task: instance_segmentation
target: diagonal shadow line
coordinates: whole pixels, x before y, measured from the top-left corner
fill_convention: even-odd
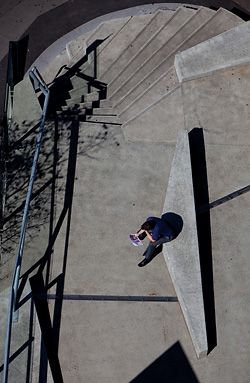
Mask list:
[[[77,153],[79,134],[79,122],[76,118],[72,123],[71,138],[71,144],[69,156],[70,159],[69,164],[67,176],[66,190],[69,192],[64,196],[67,198],[68,208],[67,223],[65,237],[64,254],[62,268],[62,273],[59,279],[57,284],[57,288],[56,292],[57,298],[55,302],[54,308],[53,327],[56,335],[57,345],[58,349],[61,322],[61,318],[63,299],[63,294],[65,281],[67,261],[68,253],[69,239],[71,223],[72,207],[74,191],[74,182],[76,169],[77,157]]]
[[[51,191],[50,215],[49,228],[49,243],[51,243],[52,235],[53,237],[54,223],[55,196],[56,190],[56,183],[57,167],[59,159],[58,156],[58,145],[59,135],[58,116],[56,113],[54,117],[55,126],[54,135],[54,140],[53,157],[54,159],[53,164],[52,175],[53,181]],[[46,345],[43,339],[41,339],[40,348],[40,361],[39,382],[47,382],[48,364],[48,355],[46,349]],[[51,258],[53,255],[53,248],[48,256],[46,264],[45,279],[45,289],[49,283],[49,279],[51,267]]]
[[[54,245],[63,223],[68,211],[70,205],[73,198],[74,178],[72,171],[72,167],[76,166],[72,162],[76,161],[77,147],[74,142],[74,148],[72,148],[73,144],[72,142],[73,136],[77,133],[78,138],[78,130],[72,129],[73,134],[70,143],[69,148],[67,176],[64,198],[64,205],[60,215],[54,229],[53,233],[51,233],[51,237],[47,247],[43,256],[39,260],[20,276],[21,282],[17,294],[18,298],[16,307],[19,307],[25,303],[28,299],[27,296],[21,303],[19,300],[21,296],[28,278],[31,273],[38,268],[38,271],[42,272],[45,267],[49,257],[50,257],[53,250]],[[76,153],[73,152],[76,151]]]
[[[231,200],[250,191],[250,185],[248,185],[238,190],[227,195],[201,207],[197,210],[198,214],[201,214],[207,211],[208,210],[218,206]]]
[[[34,337],[33,336],[29,339],[12,354],[9,359],[9,363],[10,363],[16,359],[25,349],[29,347],[32,342],[34,341]],[[0,367],[0,372],[2,372],[4,367],[3,363]]]
[[[76,115],[72,121],[70,142],[69,159],[68,164],[65,197],[64,203],[66,204],[67,208],[67,222],[65,238],[64,255],[63,259],[62,272],[58,277],[56,290],[57,298],[54,305],[53,321],[52,328],[53,326],[54,347],[55,347],[54,351],[58,353],[60,333],[61,321],[61,317],[63,301],[62,297],[64,288],[67,260],[70,229],[71,218],[73,198],[75,174],[76,169],[77,155],[78,142],[79,134],[79,122]],[[48,353],[49,351],[45,342],[46,339],[42,339],[41,346],[40,358],[39,381],[40,383],[47,382],[47,372],[49,355]],[[46,290],[43,291],[47,294],[47,289],[45,285]]]
[[[36,124],[30,129],[25,134],[12,144],[11,144],[9,148],[9,152],[19,147],[23,141],[27,138],[38,129],[40,125],[40,121]]]
[[[29,273],[27,273],[21,281],[21,283],[19,286],[19,288],[17,298],[17,303],[15,309],[17,310],[24,305],[27,301],[31,299],[32,295],[32,293],[28,293],[20,302],[20,298],[23,291],[26,283],[29,276]],[[54,285],[57,285],[57,282],[58,284],[61,277],[61,274],[59,274],[54,280],[47,284],[47,290],[51,289]]]
[[[84,80],[88,81],[90,86],[92,86],[100,90],[105,90],[107,86],[107,84],[98,80],[97,79],[86,74],[81,72],[77,72],[76,75],[78,77],[83,79]]]
[[[53,180],[53,178],[52,178],[46,182],[41,188],[39,188],[36,192],[32,193],[31,200],[31,201],[35,199],[38,196],[52,184]],[[20,205],[4,219],[4,224],[5,224],[12,219],[15,215],[21,211],[23,211],[24,205],[25,205],[25,201]]]
[[[48,303],[46,299],[40,299],[40,294],[46,294],[46,288],[43,279],[42,273],[38,273],[33,276],[29,279],[32,292],[32,295],[42,335],[42,339],[44,343],[46,348],[46,352],[50,366],[52,375],[54,382],[63,383],[63,377],[57,350],[54,330],[52,326],[49,308]],[[39,382],[41,381],[39,376]]]

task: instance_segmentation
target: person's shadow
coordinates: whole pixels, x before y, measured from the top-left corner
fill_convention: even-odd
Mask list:
[[[175,240],[178,236],[182,230],[183,226],[183,220],[181,216],[175,213],[171,212],[166,212],[168,213],[164,213],[161,217],[167,224],[174,234],[174,238],[171,240]],[[158,246],[157,246],[154,252],[151,256],[151,257],[146,260],[144,264],[147,264],[153,260],[156,256],[162,252],[163,248],[163,244],[162,244]]]

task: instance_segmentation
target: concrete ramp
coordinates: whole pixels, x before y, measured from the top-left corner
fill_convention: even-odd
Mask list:
[[[247,22],[218,35],[177,54],[175,57],[175,67],[179,81],[184,81],[208,75],[218,70],[248,63],[250,62],[250,50],[249,46],[250,30],[250,21]]]
[[[170,174],[163,213],[170,211],[179,214],[183,220],[183,228],[177,239],[164,245],[163,252],[174,287],[189,331],[197,354],[198,358],[205,356],[208,351],[208,346],[203,297],[200,265],[198,239],[196,219],[194,197],[188,131],[181,131],[179,134]]]

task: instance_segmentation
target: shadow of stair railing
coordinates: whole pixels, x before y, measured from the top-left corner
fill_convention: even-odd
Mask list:
[[[94,106],[98,106],[101,99],[105,99],[107,94],[107,84],[97,79],[97,49],[109,36],[105,39],[96,39],[86,50],[86,54],[71,66],[67,65],[63,65],[59,70],[53,81],[49,84],[48,84],[50,91],[49,115],[61,110],[62,107],[69,105],[69,111],[73,106],[73,108],[80,103],[85,101],[86,95],[94,90],[98,92],[98,100],[94,102]],[[69,92],[73,92],[77,90],[78,98],[75,102],[73,95]],[[42,94],[38,96],[40,104],[44,103]],[[72,79],[79,83],[75,89]]]

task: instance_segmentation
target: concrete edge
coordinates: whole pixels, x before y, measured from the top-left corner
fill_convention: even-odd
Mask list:
[[[224,64],[226,65],[217,66],[216,68],[212,68],[209,70],[205,71],[201,71],[195,74],[187,76],[183,76],[179,67],[178,61],[178,57],[180,54],[175,55],[175,60],[174,64],[177,76],[180,83],[197,79],[210,76],[215,74],[220,71],[237,67],[239,67],[247,65],[250,63],[250,56],[247,60],[246,58],[242,59],[237,59],[232,62]]]
[[[191,164],[189,141],[188,132],[183,129],[179,134],[177,141],[176,148],[171,167],[170,175],[164,204],[163,213],[171,211],[181,216],[183,220],[183,229],[177,238],[163,246],[163,254],[178,298],[182,312],[198,358],[202,358],[208,354],[208,344],[202,286],[200,262],[196,217]]]

